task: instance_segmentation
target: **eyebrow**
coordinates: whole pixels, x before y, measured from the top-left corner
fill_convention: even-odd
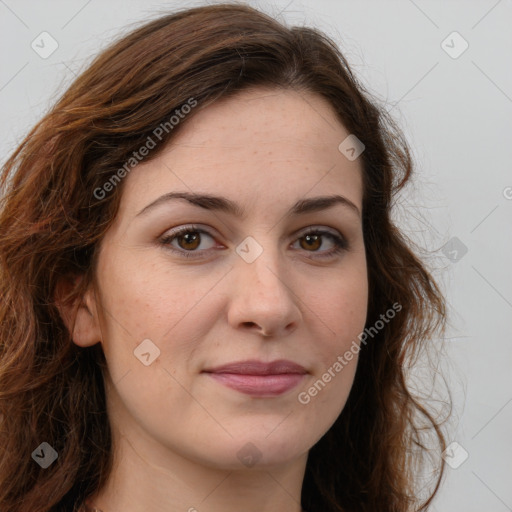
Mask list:
[[[143,208],[136,216],[136,217],[146,214],[155,208],[172,200],[183,199],[196,206],[209,210],[224,212],[243,219],[247,216],[245,209],[232,200],[224,197],[211,195],[186,192],[171,192],[161,196],[154,201]],[[344,206],[351,210],[361,217],[360,211],[354,203],[345,197],[340,195],[330,195],[298,200],[288,211],[286,215],[300,215],[319,211],[327,209],[339,204]]]

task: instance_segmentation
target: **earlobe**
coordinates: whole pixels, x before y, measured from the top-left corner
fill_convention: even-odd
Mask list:
[[[78,277],[61,279],[57,285],[55,293],[55,303],[64,322],[71,336],[73,342],[77,345],[83,347],[91,346],[102,341],[94,291],[92,286],[89,286],[83,295],[74,299],[69,299],[70,295],[79,285],[82,279],[82,275]]]

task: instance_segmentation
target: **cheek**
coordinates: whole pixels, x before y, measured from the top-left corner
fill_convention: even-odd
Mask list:
[[[113,379],[129,370],[139,372],[143,363],[150,362],[152,368],[162,366],[171,370],[179,366],[181,373],[187,373],[187,365],[212,322],[208,313],[211,306],[207,296],[219,278],[214,271],[200,279],[192,275],[198,271],[192,267],[189,271],[171,270],[159,261],[149,261],[140,254],[120,258],[110,257],[109,263],[104,265],[99,274],[103,345],[105,354]]]
[[[206,328],[201,322],[205,315],[200,315],[200,299],[205,294],[202,286],[185,286],[191,281],[184,276],[156,269],[152,263],[125,259],[122,264],[105,266],[99,280],[101,290],[103,347],[109,371],[111,385],[110,396],[117,415],[128,423],[126,412],[139,423],[150,429],[158,425],[179,432],[181,427],[175,413],[177,409],[194,423],[194,418],[202,418],[202,410],[190,396],[188,389],[192,388],[193,362],[194,353],[200,344],[201,334]],[[154,435],[164,440],[165,434],[155,431]],[[212,287],[205,285],[206,291]],[[178,293],[174,290],[185,290]]]
[[[351,267],[349,271],[343,273],[337,278],[324,283],[318,293],[310,296],[308,307],[311,313],[310,323],[317,326],[315,337],[318,341],[314,347],[314,358],[317,363],[314,368],[314,375],[302,389],[298,399],[299,403],[306,405],[317,414],[321,416],[325,428],[334,421],[341,411],[348,397],[356,371],[360,347],[359,335],[363,332],[367,315],[368,287],[366,267],[363,260],[359,260],[358,264]]]
[[[368,297],[368,283],[365,259],[357,260],[357,265],[352,265],[335,277],[324,281],[315,294],[310,296],[308,306],[312,314],[316,319],[316,324],[323,323],[325,329],[328,334],[323,344],[324,354],[330,354],[337,353],[341,350],[363,331],[367,317]]]
[[[111,256],[98,273],[99,295],[103,341],[103,348],[114,382],[117,373],[124,373],[128,370],[133,370],[140,366],[141,361],[136,359],[137,355],[136,351],[139,346],[149,349],[142,353],[150,352],[150,359],[153,359],[160,349],[160,333],[163,329],[163,319],[167,317],[167,327],[169,323],[168,313],[171,308],[168,301],[162,301],[159,288],[161,284],[156,280],[151,268],[147,263],[130,258],[117,258]]]

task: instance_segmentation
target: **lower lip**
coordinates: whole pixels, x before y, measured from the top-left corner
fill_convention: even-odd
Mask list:
[[[288,374],[266,375],[253,375],[222,373],[207,373],[213,378],[224,385],[228,387],[249,395],[256,396],[278,396],[290,390],[299,384],[305,376],[305,374]]]

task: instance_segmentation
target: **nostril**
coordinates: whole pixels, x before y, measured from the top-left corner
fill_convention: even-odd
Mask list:
[[[247,327],[252,327],[257,325],[253,322],[244,322],[243,325]]]
[[[262,335],[267,337],[272,335],[266,333],[265,330],[265,329],[259,327],[256,323],[252,322],[243,322],[243,325],[247,327],[252,328],[257,327],[260,331]]]

